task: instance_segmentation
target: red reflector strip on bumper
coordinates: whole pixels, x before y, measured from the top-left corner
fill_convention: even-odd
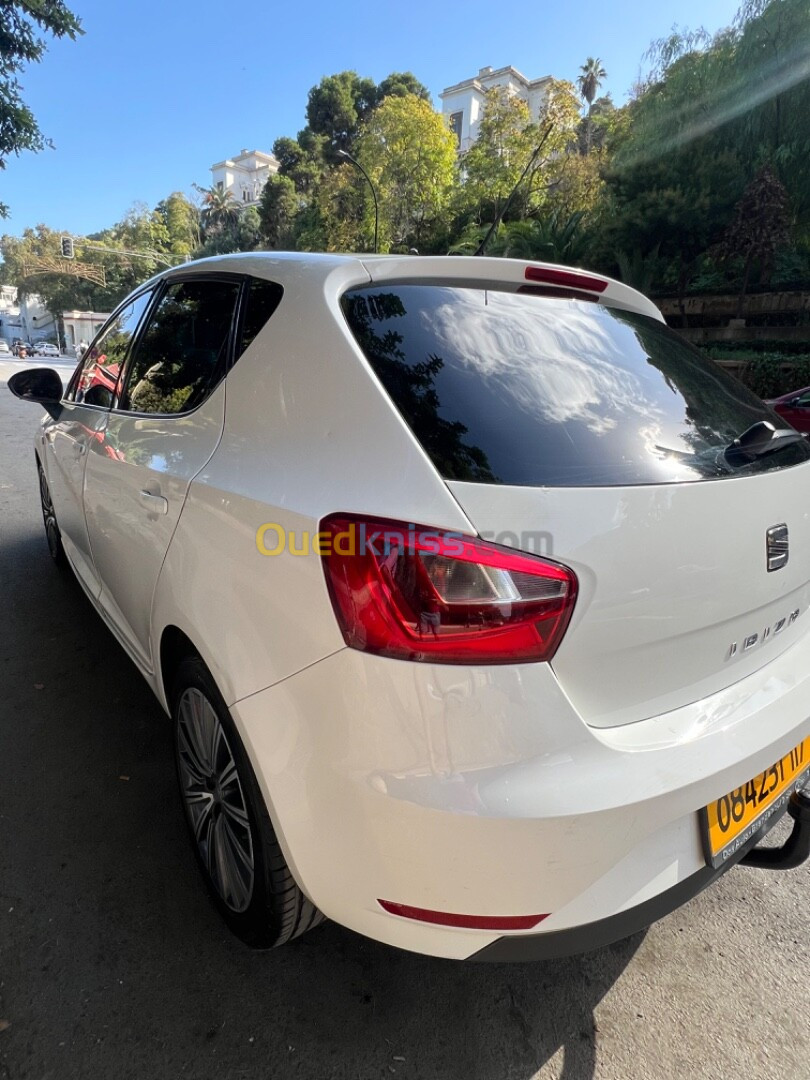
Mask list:
[[[418,921],[439,925],[461,928],[500,931],[531,929],[547,917],[548,913],[543,914],[516,916],[484,916],[441,912],[378,899],[380,906],[388,913]]]
[[[608,282],[592,276],[569,271],[530,266],[525,269],[525,278],[529,280],[587,290],[601,294],[607,288]]]

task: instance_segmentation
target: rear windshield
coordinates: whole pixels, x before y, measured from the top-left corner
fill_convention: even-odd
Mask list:
[[[447,479],[522,486],[601,486],[683,482],[742,475],[793,465],[810,459],[808,442],[789,443],[751,462],[730,464],[724,452],[731,442],[758,421],[769,420],[778,430],[787,426],[751,392],[664,325],[648,317],[584,301],[553,298],[482,288],[409,284],[351,290],[341,300],[351,330],[390,397],[442,475]]]

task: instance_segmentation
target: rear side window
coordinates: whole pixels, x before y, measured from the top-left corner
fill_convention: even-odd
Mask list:
[[[752,393],[664,325],[648,317],[592,303],[474,287],[445,287],[409,284],[351,290],[342,299],[343,310],[353,334],[390,397],[442,475],[447,479],[524,486],[602,486],[685,482],[781,468],[810,459],[808,442],[790,443],[745,465],[729,465],[724,449],[752,425],[764,419],[781,428],[786,425]]]
[[[269,320],[278,306],[283,294],[282,286],[269,280],[250,278],[246,286],[239,344],[234,359],[238,359]]]

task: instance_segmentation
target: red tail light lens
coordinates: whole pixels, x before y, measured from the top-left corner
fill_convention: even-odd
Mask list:
[[[503,663],[547,661],[554,655],[568,624],[576,600],[577,580],[572,571],[562,565],[463,535],[389,521],[366,519],[349,515],[333,515],[322,522],[323,541],[320,546],[326,578],[334,608],[348,647],[400,659],[453,663]]]

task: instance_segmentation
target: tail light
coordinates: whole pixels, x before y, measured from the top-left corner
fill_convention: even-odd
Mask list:
[[[554,655],[568,624],[576,600],[577,580],[572,571],[562,565],[460,534],[389,521],[366,519],[350,515],[335,515],[323,520],[320,549],[331,600],[348,647],[394,658],[445,663],[503,663],[547,661]]]

